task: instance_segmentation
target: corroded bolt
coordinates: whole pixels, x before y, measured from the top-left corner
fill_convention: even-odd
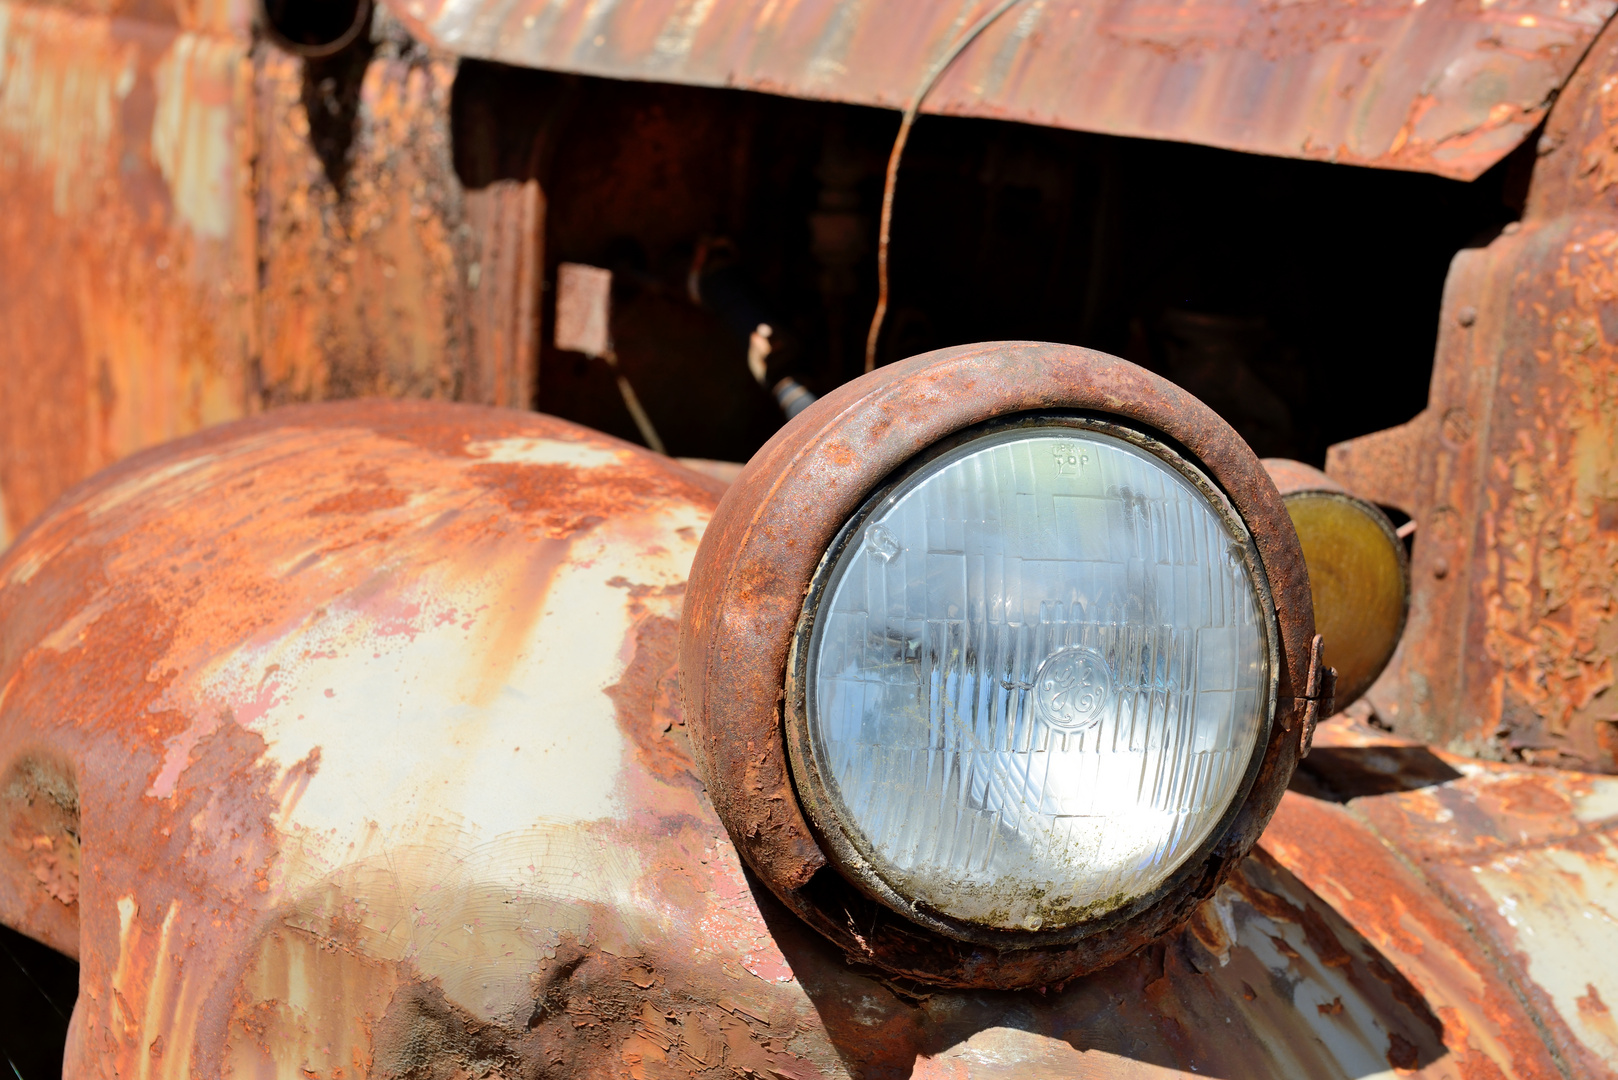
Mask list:
[[[1471,327],[1476,322],[1477,314],[1476,309],[1471,306],[1467,306],[1460,309],[1458,313],[1457,320],[1462,327]]]

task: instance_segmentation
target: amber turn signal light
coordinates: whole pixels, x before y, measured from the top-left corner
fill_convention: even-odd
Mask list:
[[[1404,629],[1409,602],[1410,580],[1407,552],[1390,519],[1377,506],[1357,496],[1317,469],[1288,459],[1266,459],[1262,462],[1277,486],[1298,535],[1311,583],[1315,625],[1325,644],[1325,663],[1337,670],[1336,706],[1339,710],[1364,695],[1392,658]]]

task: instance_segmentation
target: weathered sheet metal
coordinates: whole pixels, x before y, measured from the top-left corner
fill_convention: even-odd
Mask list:
[[[532,399],[542,206],[535,184],[507,181],[464,191],[450,161],[448,102],[455,58],[424,50],[385,26],[351,81],[314,79],[315,111],[351,109],[352,144],[343,148],[343,198],[311,133],[302,60],[253,41],[251,3],[153,4],[108,13],[99,5],[33,5],[0,0],[0,347],[13,359],[0,400],[0,548],[72,483],[137,449],[278,403],[372,393],[526,404]]]
[[[944,72],[923,111],[1005,119],[1105,133],[1178,140],[1264,153],[1476,177],[1531,132],[1614,6],[1609,0],[1468,0],[1464,3],[1327,0],[1275,5],[1248,0],[1160,5],[1137,0],[1025,0],[1001,17]],[[994,4],[989,0],[842,3],[814,0],[589,4],[534,0],[387,0],[419,36],[453,52],[516,64],[612,77],[743,88],[903,109],[934,59]]]
[[[1613,693],[1618,639],[1618,378],[1618,327],[1613,299],[1618,282],[1618,207],[1613,132],[1618,126],[1618,33],[1607,29],[1549,120],[1524,219],[1483,246],[1459,253],[1446,284],[1429,406],[1407,425],[1331,448],[1326,471],[1354,490],[1416,519],[1411,613],[1401,648],[1371,695],[1400,733],[1472,754],[1618,772],[1618,702]]]
[[[1603,1076],[1618,1071],[1618,1031],[1607,1004],[1618,998],[1618,970],[1605,960],[1618,948],[1618,778],[1475,760],[1439,752],[1342,719],[1321,729],[1317,745],[1331,749],[1308,761],[1317,781],[1347,807],[1290,795],[1263,843],[1392,959],[1453,1029],[1472,1032],[1508,1075],[1545,1074],[1546,1049],[1574,1076]],[[1547,1039],[1522,1026],[1521,999]]]
[[[313,75],[304,59],[272,48],[256,49],[253,60],[258,152],[253,165],[258,198],[257,247],[261,268],[256,299],[261,350],[253,360],[257,394],[250,407],[354,396],[427,397],[527,407],[533,399],[543,206],[537,183],[505,180],[471,191],[462,187],[452,161],[450,104],[455,58],[423,49],[384,18],[368,57],[334,60]],[[353,109],[352,130],[312,131],[311,119]],[[321,97],[309,103],[310,83]]]
[[[283,410],[130,459],[81,487],[0,560],[0,918],[79,955],[84,968],[67,1071],[83,1077],[511,1075],[863,1077],[1556,1076],[1554,1061],[1534,1036],[1572,978],[1596,1023],[1609,992],[1610,923],[1584,929],[1583,950],[1540,951],[1541,908],[1523,899],[1507,971],[1494,967],[1430,884],[1420,881],[1365,822],[1388,806],[1436,828],[1451,824],[1399,799],[1438,798],[1472,834],[1518,828],[1524,812],[1481,772],[1418,793],[1382,788],[1342,808],[1289,793],[1272,833],[1185,929],[1093,976],[1039,992],[923,992],[864,974],[747,878],[694,772],[674,683],[676,629],[689,562],[720,487],[636,448],[545,417],[448,405],[360,403]],[[1555,773],[1581,825],[1548,825],[1563,804],[1529,807],[1548,827],[1481,859],[1611,833],[1618,800],[1588,779]],[[1558,1051],[1580,1076],[1609,1060],[1596,1037],[1571,1022]],[[1394,759],[1378,776],[1443,779]],[[1386,736],[1320,733],[1323,749]],[[1501,766],[1498,775],[1543,780],[1545,770]],[[1309,768],[1331,772],[1334,760],[1317,749]]]
[[[241,413],[253,340],[254,226],[247,161],[252,149],[245,7],[198,5],[194,28],[162,19],[135,22],[65,9],[0,2],[0,193],[0,342],[9,361],[0,404],[0,487],[5,514],[0,542],[39,512],[65,487],[134,449]]]
[[[284,411],[131,460],[102,475],[14,547],[0,566],[0,739],[9,776],[3,917],[81,956],[84,988],[69,1056],[71,1075],[262,1075],[250,1067],[266,1057],[289,1075],[359,1068],[353,1052],[387,1073],[423,1029],[496,1018],[535,1043],[578,1037],[564,1009],[542,1018],[548,986],[613,966],[612,983],[639,977],[611,957],[678,925],[676,950],[690,970],[779,966],[756,911],[735,905],[747,888],[669,747],[674,622],[689,561],[715,496],[712,481],[573,426],[528,414],[359,404],[322,412]],[[673,919],[668,903],[716,894],[699,923]],[[483,1037],[474,1032],[433,1052],[469,1054]],[[588,928],[594,964],[581,972],[577,936]],[[377,1049],[369,1032],[404,1032]]]

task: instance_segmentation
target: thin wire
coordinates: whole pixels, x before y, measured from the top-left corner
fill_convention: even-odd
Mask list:
[[[623,401],[647,446],[656,453],[666,455],[666,448],[648,415],[641,404],[629,381],[619,368],[615,350],[610,350],[602,357],[612,370]]]
[[[878,251],[878,301],[867,336],[864,371],[868,373],[874,370],[877,345],[886,315],[889,290],[888,256],[891,219],[899,166],[913,123],[925,98],[937,80],[967,46],[1002,15],[1021,0],[1003,0],[975,23],[943,54],[938,58],[923,77],[902,117],[900,127],[890,154],[886,175],[880,223]]]

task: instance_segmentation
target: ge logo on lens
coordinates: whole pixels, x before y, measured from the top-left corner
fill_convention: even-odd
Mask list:
[[[1054,728],[1064,731],[1084,730],[1098,723],[1111,696],[1112,686],[1111,674],[1103,657],[1093,649],[1080,646],[1066,648],[1055,652],[1042,663],[1035,676],[1035,697],[1039,714]]]

